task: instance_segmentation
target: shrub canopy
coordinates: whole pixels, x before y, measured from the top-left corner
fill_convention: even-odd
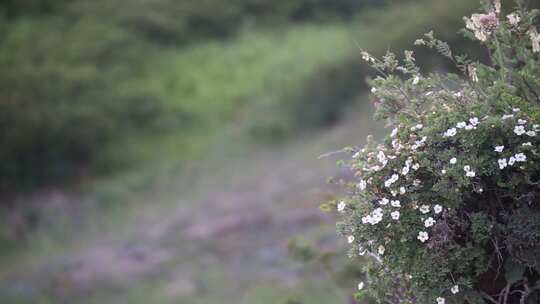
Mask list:
[[[540,151],[540,73],[540,39],[535,22],[538,10],[528,10],[523,1],[517,1],[514,9],[502,8],[499,1],[483,4],[484,12],[465,18],[466,26],[465,35],[480,42],[489,50],[491,63],[485,64],[454,53],[448,44],[439,40],[430,32],[414,44],[434,49],[456,65],[461,74],[423,74],[416,64],[413,51],[405,51],[403,60],[391,52],[378,59],[364,51],[361,56],[381,74],[370,82],[377,110],[376,117],[385,120],[393,131],[379,144],[368,138],[368,144],[362,148],[346,148],[353,157],[343,162],[354,174],[354,180],[344,183],[348,194],[336,206],[343,219],[338,224],[338,232],[346,237],[351,246],[350,256],[372,255],[373,259],[366,267],[367,279],[359,284],[359,297],[368,296],[389,303],[536,303],[540,300]]]

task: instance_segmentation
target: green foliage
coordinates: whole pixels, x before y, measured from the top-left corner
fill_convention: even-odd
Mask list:
[[[534,78],[540,71],[540,36],[536,33],[535,12],[528,11],[520,0],[514,10],[502,13],[496,3],[487,3],[485,14],[476,14],[466,21],[470,36],[481,41],[491,55],[490,64],[484,64],[455,54],[448,44],[438,39],[430,32],[416,41],[416,45],[431,48],[455,64],[462,75],[444,74],[423,74],[412,51],[405,51],[403,59],[389,52],[380,59],[362,51],[362,57],[380,74],[370,82],[377,109],[376,117],[385,120],[393,129],[380,145],[370,139],[364,148],[356,148],[347,164],[356,179],[344,184],[349,194],[337,207],[343,218],[337,229],[352,245],[350,256],[371,254],[375,258],[368,270],[368,292],[381,301],[409,303],[523,303],[537,299],[540,289],[539,225],[540,221],[540,189],[538,181],[540,172],[540,107],[538,95],[540,88]]]

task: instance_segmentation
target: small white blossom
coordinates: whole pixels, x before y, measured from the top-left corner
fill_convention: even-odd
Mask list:
[[[506,114],[502,116],[503,121],[504,120],[514,117],[514,115],[512,114]]]
[[[515,113],[520,112],[520,108],[514,108],[511,110]]]
[[[430,206],[428,205],[423,204],[425,205],[420,206],[419,210],[421,213],[426,214],[430,212]]]
[[[437,303],[438,304],[445,304],[445,298],[441,297],[439,297],[436,299]]]
[[[395,137],[396,136],[398,132],[398,128],[394,128],[391,133],[391,137]]]
[[[495,146],[494,151],[499,153],[503,152],[504,148],[504,145],[500,145],[502,146]]]
[[[364,190],[365,190],[367,185],[366,181],[362,179],[362,181],[361,179],[358,185],[358,188],[363,191]]]
[[[465,130],[471,130],[477,128],[475,126],[471,125],[466,125],[465,128]]]
[[[367,250],[365,248],[361,247],[359,249],[359,254],[360,256],[364,256],[366,254]]]
[[[344,211],[346,207],[346,203],[343,201],[341,201],[337,206],[337,210],[338,212],[342,212]]]
[[[363,289],[365,285],[364,282],[360,282],[358,285],[358,290],[362,290]]]
[[[391,206],[396,207],[401,207],[400,201],[398,200],[393,200],[390,202]]]
[[[457,132],[456,128],[452,128],[448,129],[444,134],[444,137],[452,137],[456,135],[457,133]]]
[[[347,241],[349,244],[354,242],[355,238],[355,237],[351,235],[352,236],[348,236],[347,238]]]
[[[507,159],[505,158],[500,159],[498,161],[499,167],[501,170],[507,167],[508,165]]]
[[[423,231],[420,231],[417,237],[418,241],[419,240],[423,243],[429,239],[429,236],[427,232]]]
[[[420,78],[419,76],[415,76],[412,83],[413,85],[417,85],[419,83],[420,79]]]
[[[371,90],[372,93],[376,93],[377,91],[377,90],[374,86]]]
[[[399,220],[400,214],[400,212],[399,211],[395,211],[391,213],[391,215],[392,219],[397,220]]]
[[[508,161],[508,165],[512,166],[513,165],[515,164],[516,160],[514,156],[511,156]]]
[[[531,131],[527,131],[526,134],[531,137],[537,136],[536,135],[536,131],[530,130]]]
[[[438,213],[442,212],[443,208],[441,205],[437,204],[433,207],[434,212],[437,214],[440,214]]]
[[[467,171],[466,174],[467,177],[475,177],[476,175],[474,171]]]
[[[389,187],[399,179],[399,175],[395,174],[393,174],[390,178],[385,181],[385,187]]]
[[[479,119],[476,117],[472,117],[474,118],[470,118],[469,121],[472,124],[470,125],[477,126],[479,123]]]
[[[409,173],[410,169],[410,167],[408,166],[406,166],[402,168],[402,170],[401,174],[403,175],[407,175]]]
[[[422,124],[418,124],[415,126],[417,130],[421,130],[423,127],[423,125]]]
[[[518,119],[518,123],[519,125],[523,125],[527,123],[527,121],[523,119]]]
[[[533,52],[537,53],[540,52],[540,34],[537,32],[536,27],[535,28],[534,26],[529,29],[528,33],[532,43],[533,48]]]
[[[355,159],[356,159],[360,156],[360,152],[355,152],[357,153],[353,154],[352,158]]]
[[[532,143],[530,142],[526,142],[521,145],[523,146],[532,146]]]
[[[412,165],[412,169],[416,171],[417,170],[420,168],[420,164],[418,163],[416,163]]]
[[[421,180],[417,179],[416,179],[414,180],[413,181],[413,185],[416,186],[416,187],[421,185],[422,184]]]
[[[382,198],[384,199],[379,200],[379,204],[385,206],[383,205],[387,205],[389,202],[390,201],[386,198]]]
[[[515,156],[514,156],[516,160],[516,162],[525,162],[527,159],[526,155],[523,153],[517,153],[519,154],[515,154]]]
[[[467,124],[466,122],[460,122],[458,123],[457,123],[456,127],[460,129],[464,128]]]
[[[463,169],[465,170],[463,171],[469,172],[467,171],[471,171],[471,167],[469,165],[465,165]]]
[[[406,192],[406,188],[404,187],[400,187],[399,192],[400,190],[400,194],[405,194]]]
[[[448,172],[444,169],[442,169],[441,172],[443,175],[447,173]]]
[[[430,227],[434,225],[436,221],[431,217],[428,217],[424,222],[425,227]]]
[[[455,294],[459,293],[459,287],[458,285],[454,285],[451,289],[451,291],[454,295]]]
[[[521,20],[521,19],[518,15],[514,14],[510,14],[505,17],[507,18],[509,23],[514,26],[517,26]]]
[[[378,248],[378,253],[381,255],[383,255],[385,251],[385,247],[382,245],[381,244]]]
[[[451,159],[450,160],[450,164],[456,164],[457,163],[457,159],[455,157]]]

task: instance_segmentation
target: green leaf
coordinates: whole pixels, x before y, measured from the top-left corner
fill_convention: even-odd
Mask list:
[[[525,266],[521,264],[515,262],[511,259],[510,258],[505,261],[504,265],[505,273],[505,277],[508,283],[513,284],[522,279],[525,270]]]

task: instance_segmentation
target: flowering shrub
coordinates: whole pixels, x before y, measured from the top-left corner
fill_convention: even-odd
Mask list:
[[[359,282],[359,297],[367,295],[387,303],[540,303],[540,118],[540,37],[535,24],[536,10],[528,10],[523,1],[516,1],[515,9],[503,14],[500,2],[484,3],[484,13],[465,18],[466,26],[465,34],[485,45],[489,51],[491,64],[484,64],[453,53],[449,45],[429,33],[414,44],[432,48],[455,63],[461,74],[422,74],[411,51],[405,51],[402,61],[392,52],[378,59],[363,51],[361,56],[381,74],[370,83],[377,107],[376,118],[385,119],[393,130],[379,145],[370,138],[364,148],[347,148],[352,157],[343,163],[354,172],[355,180],[344,183],[348,195],[335,205],[342,218],[337,228],[350,244],[350,257],[372,255],[372,262],[366,266],[367,276],[365,281]]]

